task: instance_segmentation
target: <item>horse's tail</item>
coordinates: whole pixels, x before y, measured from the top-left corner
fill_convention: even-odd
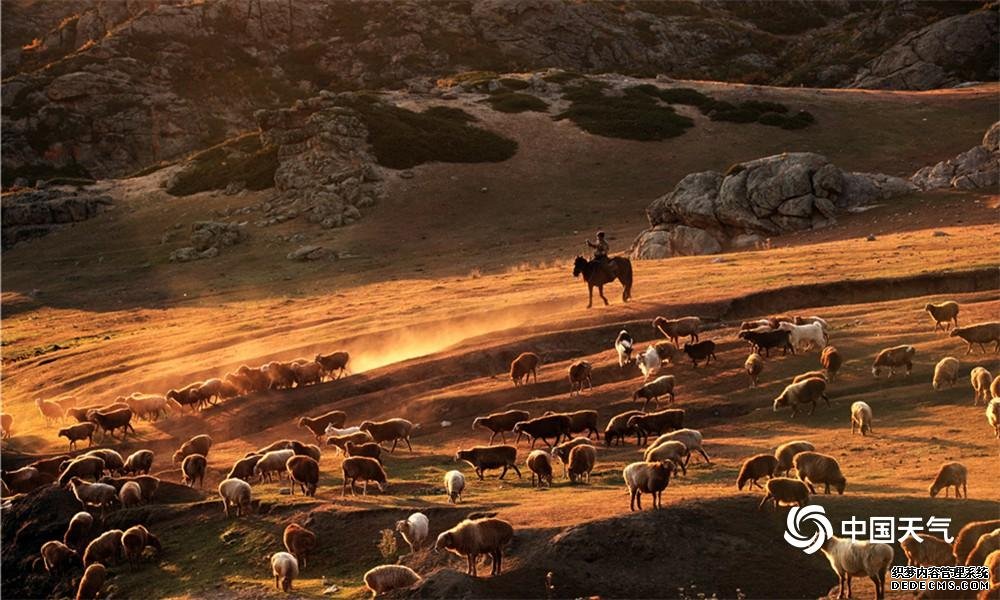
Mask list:
[[[631,299],[631,292],[633,281],[633,272],[631,263],[629,259],[625,257],[622,257],[622,268],[619,277],[624,287],[622,299],[625,303]]]

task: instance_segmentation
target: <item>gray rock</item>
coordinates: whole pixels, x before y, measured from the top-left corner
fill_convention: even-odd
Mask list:
[[[318,245],[305,245],[289,253],[286,257],[288,260],[299,261],[310,261],[319,260],[325,258],[330,254],[328,250],[322,246]]]

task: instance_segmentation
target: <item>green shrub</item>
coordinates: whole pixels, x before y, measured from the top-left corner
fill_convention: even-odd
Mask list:
[[[167,192],[176,196],[184,196],[215,189],[223,189],[230,183],[243,180],[248,190],[263,190],[274,186],[274,177],[278,164],[277,147],[262,147],[258,133],[248,133],[198,153],[190,157],[187,164],[177,174]]]
[[[517,143],[492,132],[455,120],[453,116],[443,117],[439,115],[415,112],[390,104],[355,98],[342,98],[338,102],[357,111],[368,128],[368,141],[379,164],[390,168],[403,169],[434,161],[459,163],[500,162],[513,156],[517,150]]]
[[[542,79],[547,82],[557,84],[564,84],[583,77],[583,75],[574,71],[560,71],[544,75]]]
[[[658,97],[665,102],[672,104],[677,104],[697,106],[703,106],[714,101],[711,97],[707,96],[696,90],[689,88],[671,88],[667,89],[662,89],[658,90]]]
[[[758,118],[758,122],[764,125],[775,126],[783,126],[788,117],[782,114],[774,112],[767,112],[762,114]]]
[[[530,82],[521,79],[511,78],[500,78],[499,83],[508,90],[515,91],[522,90],[530,87]]]
[[[569,119],[582,129],[590,133],[607,137],[645,141],[660,140],[681,135],[688,128],[693,126],[693,120],[675,113],[671,108],[658,104],[656,100],[641,90],[627,90],[624,96],[606,96],[596,87],[581,87],[563,95],[573,103],[566,111],[553,118],[558,119]]]
[[[755,101],[751,100],[740,103],[740,108],[751,110],[761,113],[771,112],[778,113],[785,113],[789,110],[787,107],[779,103],[764,101]]]
[[[791,130],[804,128],[815,122],[814,116],[810,113],[806,111],[798,111],[795,115],[786,118],[785,122],[779,126],[785,129]]]
[[[749,123],[756,122],[759,117],[759,113],[755,111],[741,108],[729,110],[719,110],[713,111],[710,115],[710,119],[714,121],[726,121],[740,123]]]
[[[544,112],[548,111],[548,104],[539,98],[527,94],[512,92],[506,92],[493,95],[486,99],[493,109],[501,112],[512,113],[518,113],[527,111]]]
[[[438,118],[447,119],[460,122],[473,122],[477,120],[474,116],[459,108],[446,106],[434,106],[424,110],[421,114],[431,117]]]

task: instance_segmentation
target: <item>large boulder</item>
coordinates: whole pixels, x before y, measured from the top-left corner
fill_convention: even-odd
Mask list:
[[[41,189],[26,189],[4,194],[2,198],[2,214],[0,220],[2,227],[3,247],[8,248],[22,240],[43,236],[59,227],[93,218],[104,208],[113,205],[111,197],[89,189],[85,186],[57,186]]]
[[[919,189],[925,190],[945,188],[952,188],[969,190],[984,189],[995,191],[1000,179],[1000,121],[997,121],[987,130],[980,145],[976,146],[954,157],[920,169],[910,178],[910,182]]]

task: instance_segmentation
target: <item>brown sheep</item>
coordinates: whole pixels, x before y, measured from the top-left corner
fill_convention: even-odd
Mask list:
[[[938,304],[929,303],[925,305],[924,309],[932,318],[935,322],[935,330],[936,332],[939,328],[947,332],[952,324],[957,328],[958,326],[958,321],[957,317],[960,309],[958,303],[953,301],[946,301]]]
[[[321,451],[319,447],[314,444],[304,444],[293,440],[290,445],[290,449],[297,455],[308,456],[318,463],[321,459]]]
[[[472,425],[472,429],[481,428],[486,429],[492,432],[488,443],[491,445],[496,435],[499,433],[503,444],[506,444],[505,433],[513,431],[514,426],[519,422],[528,420],[531,417],[527,411],[519,410],[511,410],[500,413],[495,413],[475,418]]]
[[[268,389],[285,389],[293,387],[296,379],[294,371],[290,362],[272,361],[263,366],[261,369],[266,375],[268,379]]]
[[[271,443],[252,452],[253,453],[263,455],[273,451],[279,450],[292,449],[294,444],[298,443],[293,440],[283,439]],[[251,453],[247,453],[246,457]]]
[[[828,375],[830,381],[833,381],[843,364],[843,358],[835,346],[826,346],[822,351],[820,358],[821,365]]]
[[[214,441],[210,436],[202,434],[193,437],[183,444],[178,451],[175,452],[172,459],[174,464],[179,464],[188,456],[194,454],[199,454],[206,458]]]
[[[553,447],[551,454],[563,464],[563,468],[564,476],[566,476],[566,469],[569,459],[569,455],[573,447],[581,445],[591,445],[591,439],[584,437],[576,437],[571,440],[564,442]]]
[[[873,377],[879,377],[882,368],[890,368],[889,378],[893,376],[897,367],[905,367],[907,375],[910,375],[912,371],[912,361],[917,349],[910,345],[901,345],[884,349],[878,353],[873,363],[872,370]]]
[[[183,406],[190,406],[194,413],[201,401],[201,397],[198,391],[201,386],[201,382],[194,382],[180,389],[171,389],[165,395],[168,400],[172,400]]]
[[[699,332],[701,324],[701,318],[694,316],[688,316],[673,320],[669,320],[663,317],[656,317],[653,322],[653,327],[667,338],[674,344],[679,344],[679,338],[689,336],[692,343],[699,341]]]
[[[811,404],[809,415],[814,414],[818,399],[824,399],[829,407],[829,399],[825,393],[826,385],[825,380],[817,378],[810,378],[803,381],[786,386],[782,393],[773,401],[773,411],[777,412],[782,406],[791,406],[793,419],[797,414],[799,404]]]
[[[763,477],[771,478],[778,464],[778,460],[775,456],[768,454],[757,454],[745,460],[741,467],[737,480],[738,490],[742,490],[745,484],[749,483],[748,489],[752,491],[753,485],[763,489],[757,480]]]
[[[652,495],[653,509],[662,508],[662,493],[668,486],[673,467],[673,462],[634,462],[625,467],[623,471],[623,477],[630,496],[630,511],[641,510],[641,496],[643,492]]]
[[[143,525],[136,525],[126,530],[123,534],[121,540],[124,556],[128,560],[131,570],[134,570],[140,566],[142,554],[146,547],[152,547],[158,552],[162,551],[162,547],[158,538],[147,530]]]
[[[58,574],[71,563],[79,560],[79,556],[76,550],[69,547],[62,542],[53,540],[49,541],[42,545],[40,553],[42,557],[46,571],[51,574]]]
[[[699,362],[703,360],[706,366],[713,360],[719,361],[715,354],[716,344],[710,340],[704,341],[693,344],[687,343],[683,346],[683,351],[692,361],[694,368],[697,368]]]
[[[53,421],[62,421],[65,417],[65,412],[59,404],[51,401],[40,399],[36,399],[35,404],[44,420],[46,425],[51,425]]]
[[[317,538],[315,533],[296,523],[291,523],[285,529],[283,533],[283,542],[287,551],[295,557],[301,568],[305,568],[308,553],[316,547],[317,543]]]
[[[569,438],[572,424],[570,416],[563,414],[552,414],[523,421],[515,424],[513,431],[518,434],[515,444],[519,442],[521,435],[526,435],[531,441],[532,449],[537,439],[541,439],[547,446],[551,447],[563,437]],[[551,444],[548,440],[549,436],[555,438]]]
[[[815,447],[811,442],[799,440],[785,443],[777,447],[774,455],[777,460],[777,465],[774,470],[773,475],[775,476],[788,474],[792,467],[792,463],[794,456],[800,452],[809,451],[814,451]]]
[[[225,384],[222,379],[216,378],[212,378],[205,381],[197,388],[196,393],[199,399],[200,405],[214,404],[213,400],[217,400],[221,398]]]
[[[66,410],[66,416],[70,417],[79,423],[88,422],[88,413],[95,410],[99,409],[100,405],[88,405],[81,407],[71,407]]]
[[[547,482],[550,488],[552,484],[553,474],[550,454],[543,450],[534,450],[527,456],[526,465],[532,474],[532,487],[542,487],[543,482]]]
[[[744,368],[749,378],[750,382],[749,386],[751,389],[756,388],[759,382],[759,378],[764,366],[764,362],[758,353],[751,353],[746,360],[744,364]]]
[[[381,454],[382,448],[379,444],[372,442],[361,444],[355,444],[351,442],[347,442],[345,447],[346,455],[349,456],[364,456],[375,459],[381,464]]]
[[[6,413],[0,413],[0,439],[10,439],[12,431],[12,427],[14,419],[13,415]]]
[[[658,406],[658,398],[665,395],[670,397],[669,403],[673,403],[675,399],[674,389],[675,383],[675,377],[671,375],[663,375],[645,384],[633,393],[632,398],[633,402],[637,401],[641,398],[645,400],[641,410],[645,411],[649,402],[653,402],[654,405]]]
[[[568,413],[556,413],[552,411],[546,411],[542,416],[549,416],[558,414],[562,414],[570,418],[570,426],[569,433],[574,434],[586,432],[588,440],[592,433],[596,439],[600,439],[600,434],[597,427],[598,419],[598,414],[596,410],[582,410]]]
[[[501,575],[503,548],[512,540],[514,533],[513,527],[506,521],[494,517],[474,520],[466,520],[439,535],[434,546],[434,551],[447,550],[457,555],[467,557],[468,575],[476,577],[476,565],[479,555],[486,554],[492,558],[491,576]]]
[[[96,411],[88,417],[91,422],[96,423],[103,434],[107,434],[114,438],[114,431],[118,429],[122,429],[122,439],[124,440],[129,430],[134,434],[135,430],[131,424],[133,413],[128,407],[107,412],[101,411]]]
[[[825,370],[814,370],[803,373],[797,375],[793,377],[792,383],[799,383],[808,379],[816,378],[821,379],[826,382],[828,378]]]
[[[52,480],[43,475],[35,468],[30,466],[11,471],[2,471],[2,479],[5,485],[8,487],[10,492],[17,493],[27,493],[47,483]]]
[[[991,398],[1000,398],[1000,375],[997,375],[993,380],[990,386],[990,394]]]
[[[335,352],[328,355],[317,354],[314,361],[322,366],[325,376],[331,377],[335,371],[338,373],[336,379],[338,379],[345,374],[350,375],[350,371],[347,366],[350,360],[350,355],[346,352]]]
[[[106,448],[97,448],[89,451],[80,456],[96,456],[104,460],[106,471],[110,474],[114,474],[121,471],[124,467],[124,460],[120,454],[114,450]]]
[[[649,447],[644,451],[643,460],[646,462],[662,462],[669,461],[682,470],[682,474],[686,476],[686,465],[690,458],[690,451],[682,440],[668,440]]]
[[[636,415],[629,418],[627,422],[628,427],[637,433],[637,446],[641,446],[648,441],[648,437],[652,434],[660,435],[667,431],[677,430],[683,427],[685,413],[684,409],[667,409],[652,413]]]
[[[959,532],[955,539],[953,546],[956,559],[958,564],[967,564],[967,558],[975,546],[982,535],[990,532],[997,528],[1000,528],[1000,519],[995,520],[969,522]]]
[[[530,375],[534,375],[534,380],[537,384],[537,369],[540,363],[540,357],[536,354],[532,352],[526,352],[521,354],[512,361],[510,368],[510,376],[515,386],[529,383]]]
[[[367,495],[367,481],[374,481],[381,492],[385,492],[388,487],[386,474],[379,462],[369,457],[356,456],[345,458],[342,464],[344,482],[342,496],[345,496],[349,484],[353,496],[356,496],[355,482],[360,479],[363,485],[363,495]]]
[[[86,547],[93,538],[96,531],[94,528],[94,517],[89,513],[85,511],[80,511],[73,516],[69,522],[63,537],[63,543],[79,553],[84,551]]]
[[[152,466],[154,458],[154,454],[151,450],[143,449],[132,453],[124,462],[122,469],[123,473],[129,473],[148,474]]]
[[[62,469],[62,464],[73,459],[68,455],[60,455],[45,459],[39,459],[29,464],[28,466],[36,468],[40,473],[52,476],[58,476],[58,475]]]
[[[578,361],[571,364],[569,368],[569,379],[571,390],[571,398],[574,393],[581,394],[585,383],[588,389],[592,389],[592,365],[586,361]]]
[[[917,541],[913,536],[908,536],[900,541],[900,545],[906,555],[908,566],[924,566],[955,565],[956,561],[953,550],[952,545],[937,537],[924,533],[920,533],[921,540]]]
[[[88,422],[86,423],[78,423],[69,427],[60,429],[58,433],[58,437],[66,437],[69,441],[69,449],[72,450],[76,447],[76,443],[84,439],[88,440],[88,448],[93,445],[93,437],[98,425],[94,423]]]
[[[584,479],[589,483],[590,479],[590,475],[596,463],[596,448],[588,444],[575,446],[570,449],[567,469],[567,473],[571,482],[579,481]]]
[[[160,478],[149,475],[140,475],[133,477],[125,477],[117,478],[105,476],[100,479],[100,483],[104,483],[113,486],[115,489],[120,491],[126,483],[131,482],[137,483],[140,489],[142,502],[147,503],[151,502],[160,484]]]
[[[300,486],[303,494],[307,496],[315,496],[316,489],[318,485],[319,477],[319,467],[318,462],[309,456],[299,455],[295,455],[288,459],[286,463],[286,469],[289,475],[290,491],[293,496],[296,483]]]
[[[333,446],[338,448],[342,451],[346,451],[346,443],[362,444],[374,441],[372,437],[368,432],[362,431],[357,432],[340,436],[329,436],[327,439],[327,446]]]
[[[298,422],[298,427],[309,429],[313,433],[317,440],[324,436],[327,425],[331,425],[337,428],[343,427],[346,421],[346,413],[338,410],[333,410],[316,417],[301,417]]]
[[[1000,528],[984,534],[980,536],[976,544],[966,559],[966,566],[977,566],[984,565],[987,556],[1000,549]]]
[[[500,480],[504,477],[509,468],[513,468],[520,479],[521,474],[516,464],[516,457],[517,451],[514,446],[502,445],[500,446],[478,446],[465,450],[458,450],[454,458],[455,462],[465,461],[475,468],[476,473],[480,480],[484,480],[484,470],[502,469]]]
[[[410,421],[400,418],[393,418],[382,422],[365,421],[359,425],[360,430],[368,433],[374,442],[379,443],[390,441],[393,442],[390,453],[394,452],[399,440],[404,440],[408,448],[412,453],[412,447],[409,439],[414,425]]]
[[[372,592],[372,600],[380,595],[399,589],[409,588],[423,580],[412,568],[401,565],[381,565],[373,568],[366,572],[363,577],[366,588]]]
[[[606,445],[611,446],[616,440],[620,441],[620,445],[624,445],[626,435],[635,430],[628,424],[630,418],[636,415],[643,415],[642,411],[631,410],[619,414],[612,417],[605,429],[604,435]]]
[[[249,455],[237,461],[225,478],[227,479],[237,478],[249,483],[254,477],[254,469],[258,461],[264,455],[256,453],[250,453]]]
[[[142,503],[141,490],[140,486],[135,481],[128,481],[123,484],[118,494],[119,500],[123,507],[127,508],[140,505]]]
[[[306,361],[304,362],[296,362],[292,364],[292,371],[294,376],[294,380],[297,387],[316,384],[321,382],[324,376],[325,371],[321,364],[314,361]]]
[[[59,476],[58,481],[59,487],[65,487],[73,477],[88,478],[92,478],[95,482],[99,480],[105,468],[103,459],[97,456],[82,456],[69,462],[63,469]]]
[[[205,473],[207,469],[207,461],[206,457],[200,454],[191,454],[184,458],[181,466],[182,474],[182,482],[186,485],[193,488],[197,480],[199,487],[203,487]]]
[[[101,534],[88,544],[83,556],[83,561],[85,568],[95,563],[101,563],[109,566],[119,561],[122,555],[122,549],[121,540],[124,533],[121,529],[112,529]]]
[[[105,582],[107,574],[106,568],[101,563],[96,563],[88,566],[85,571],[83,576],[80,581],[75,598],[77,600],[93,600],[97,599]]]
[[[793,465],[796,469],[798,478],[807,484],[812,494],[816,494],[814,484],[824,484],[826,494],[830,493],[831,483],[841,496],[846,486],[846,479],[841,472],[839,464],[832,456],[826,455],[811,451],[797,453],[793,459]]]
[[[984,405],[988,403],[990,399],[988,396],[990,392],[990,387],[993,377],[991,373],[983,367],[977,365],[970,373],[970,382],[974,392],[974,400],[973,405],[978,406],[981,397]]]
[[[805,483],[799,480],[783,477],[774,477],[766,482],[764,487],[765,495],[759,505],[758,510],[762,509],[769,500],[774,502],[774,507],[776,511],[780,504],[796,504],[800,507],[805,507],[809,501],[809,491]]]
[[[947,497],[951,487],[955,487],[956,498],[967,497],[967,476],[968,472],[966,467],[960,463],[956,462],[949,462],[942,465],[939,470],[934,481],[929,487],[930,497],[936,497],[940,490],[944,489]],[[959,493],[961,488],[964,494]]]

